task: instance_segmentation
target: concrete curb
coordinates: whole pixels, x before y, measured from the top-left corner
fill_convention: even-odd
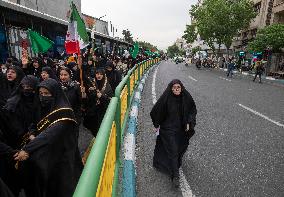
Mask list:
[[[263,75],[263,79],[267,82],[275,84],[284,85],[284,80],[274,79],[276,78],[264,76]],[[255,75],[256,74],[252,74],[248,72],[242,72],[242,73],[238,71],[234,70],[233,73],[236,74],[241,74],[241,75],[254,77]],[[227,69],[225,68],[219,68],[219,70],[226,72],[227,72]]]
[[[135,197],[136,195],[136,180],[135,159],[135,139],[137,130],[138,116],[138,111],[141,99],[141,94],[143,90],[146,80],[149,75],[149,72],[153,70],[156,66],[154,66],[146,72],[142,78],[138,86],[135,91],[132,103],[129,117],[128,121],[128,125],[124,140],[124,147],[123,151],[124,155],[123,166],[122,190],[122,197]]]

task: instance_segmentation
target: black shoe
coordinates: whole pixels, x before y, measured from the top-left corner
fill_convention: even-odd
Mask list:
[[[179,188],[179,177],[173,177],[172,181],[173,185],[175,188]]]

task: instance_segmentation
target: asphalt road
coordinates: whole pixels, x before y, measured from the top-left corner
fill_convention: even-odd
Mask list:
[[[184,157],[182,169],[194,196],[199,197],[243,196],[248,197],[253,196],[257,197],[268,196],[279,197],[284,195],[284,88],[265,82],[261,84],[253,82],[251,77],[234,75],[232,79],[227,77],[223,71],[209,70],[197,70],[193,65],[186,67],[182,64],[177,65],[168,60],[160,64],[157,74],[156,83],[156,93],[158,98],[172,79],[177,78],[183,82],[186,88],[192,95],[196,103],[198,112],[197,119],[196,134],[191,140],[188,150]],[[137,197],[183,196],[181,191],[173,189],[169,178],[153,169],[152,160],[155,143],[155,135],[149,114],[153,105],[152,94],[152,87],[153,71],[147,79],[143,93],[139,113],[138,133],[136,140],[137,192]]]

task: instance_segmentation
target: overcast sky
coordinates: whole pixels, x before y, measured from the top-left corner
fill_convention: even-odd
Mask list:
[[[112,21],[113,26],[118,29],[118,34],[115,36],[121,36],[122,29],[129,29],[131,32],[135,40],[146,41],[151,43],[161,49],[165,49],[174,43],[176,39],[182,36],[186,25],[190,23],[190,19],[188,12],[191,4],[195,4],[198,0],[122,0],[81,0],[81,11],[86,14],[97,18],[106,14],[107,16],[101,19],[108,21]]]

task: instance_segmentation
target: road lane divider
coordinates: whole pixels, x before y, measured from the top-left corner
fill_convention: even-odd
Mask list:
[[[197,82],[198,81],[194,78],[190,76],[187,77],[192,80]]]
[[[220,79],[225,80],[231,82],[232,80],[222,77],[219,77]]]
[[[281,123],[277,121],[270,119],[269,117],[262,114],[261,113],[254,110],[250,108],[239,103],[238,104],[239,106],[247,110],[248,111],[249,111],[254,114],[263,118],[264,119],[269,121],[277,125],[278,126],[283,127],[284,129],[284,124]]]

